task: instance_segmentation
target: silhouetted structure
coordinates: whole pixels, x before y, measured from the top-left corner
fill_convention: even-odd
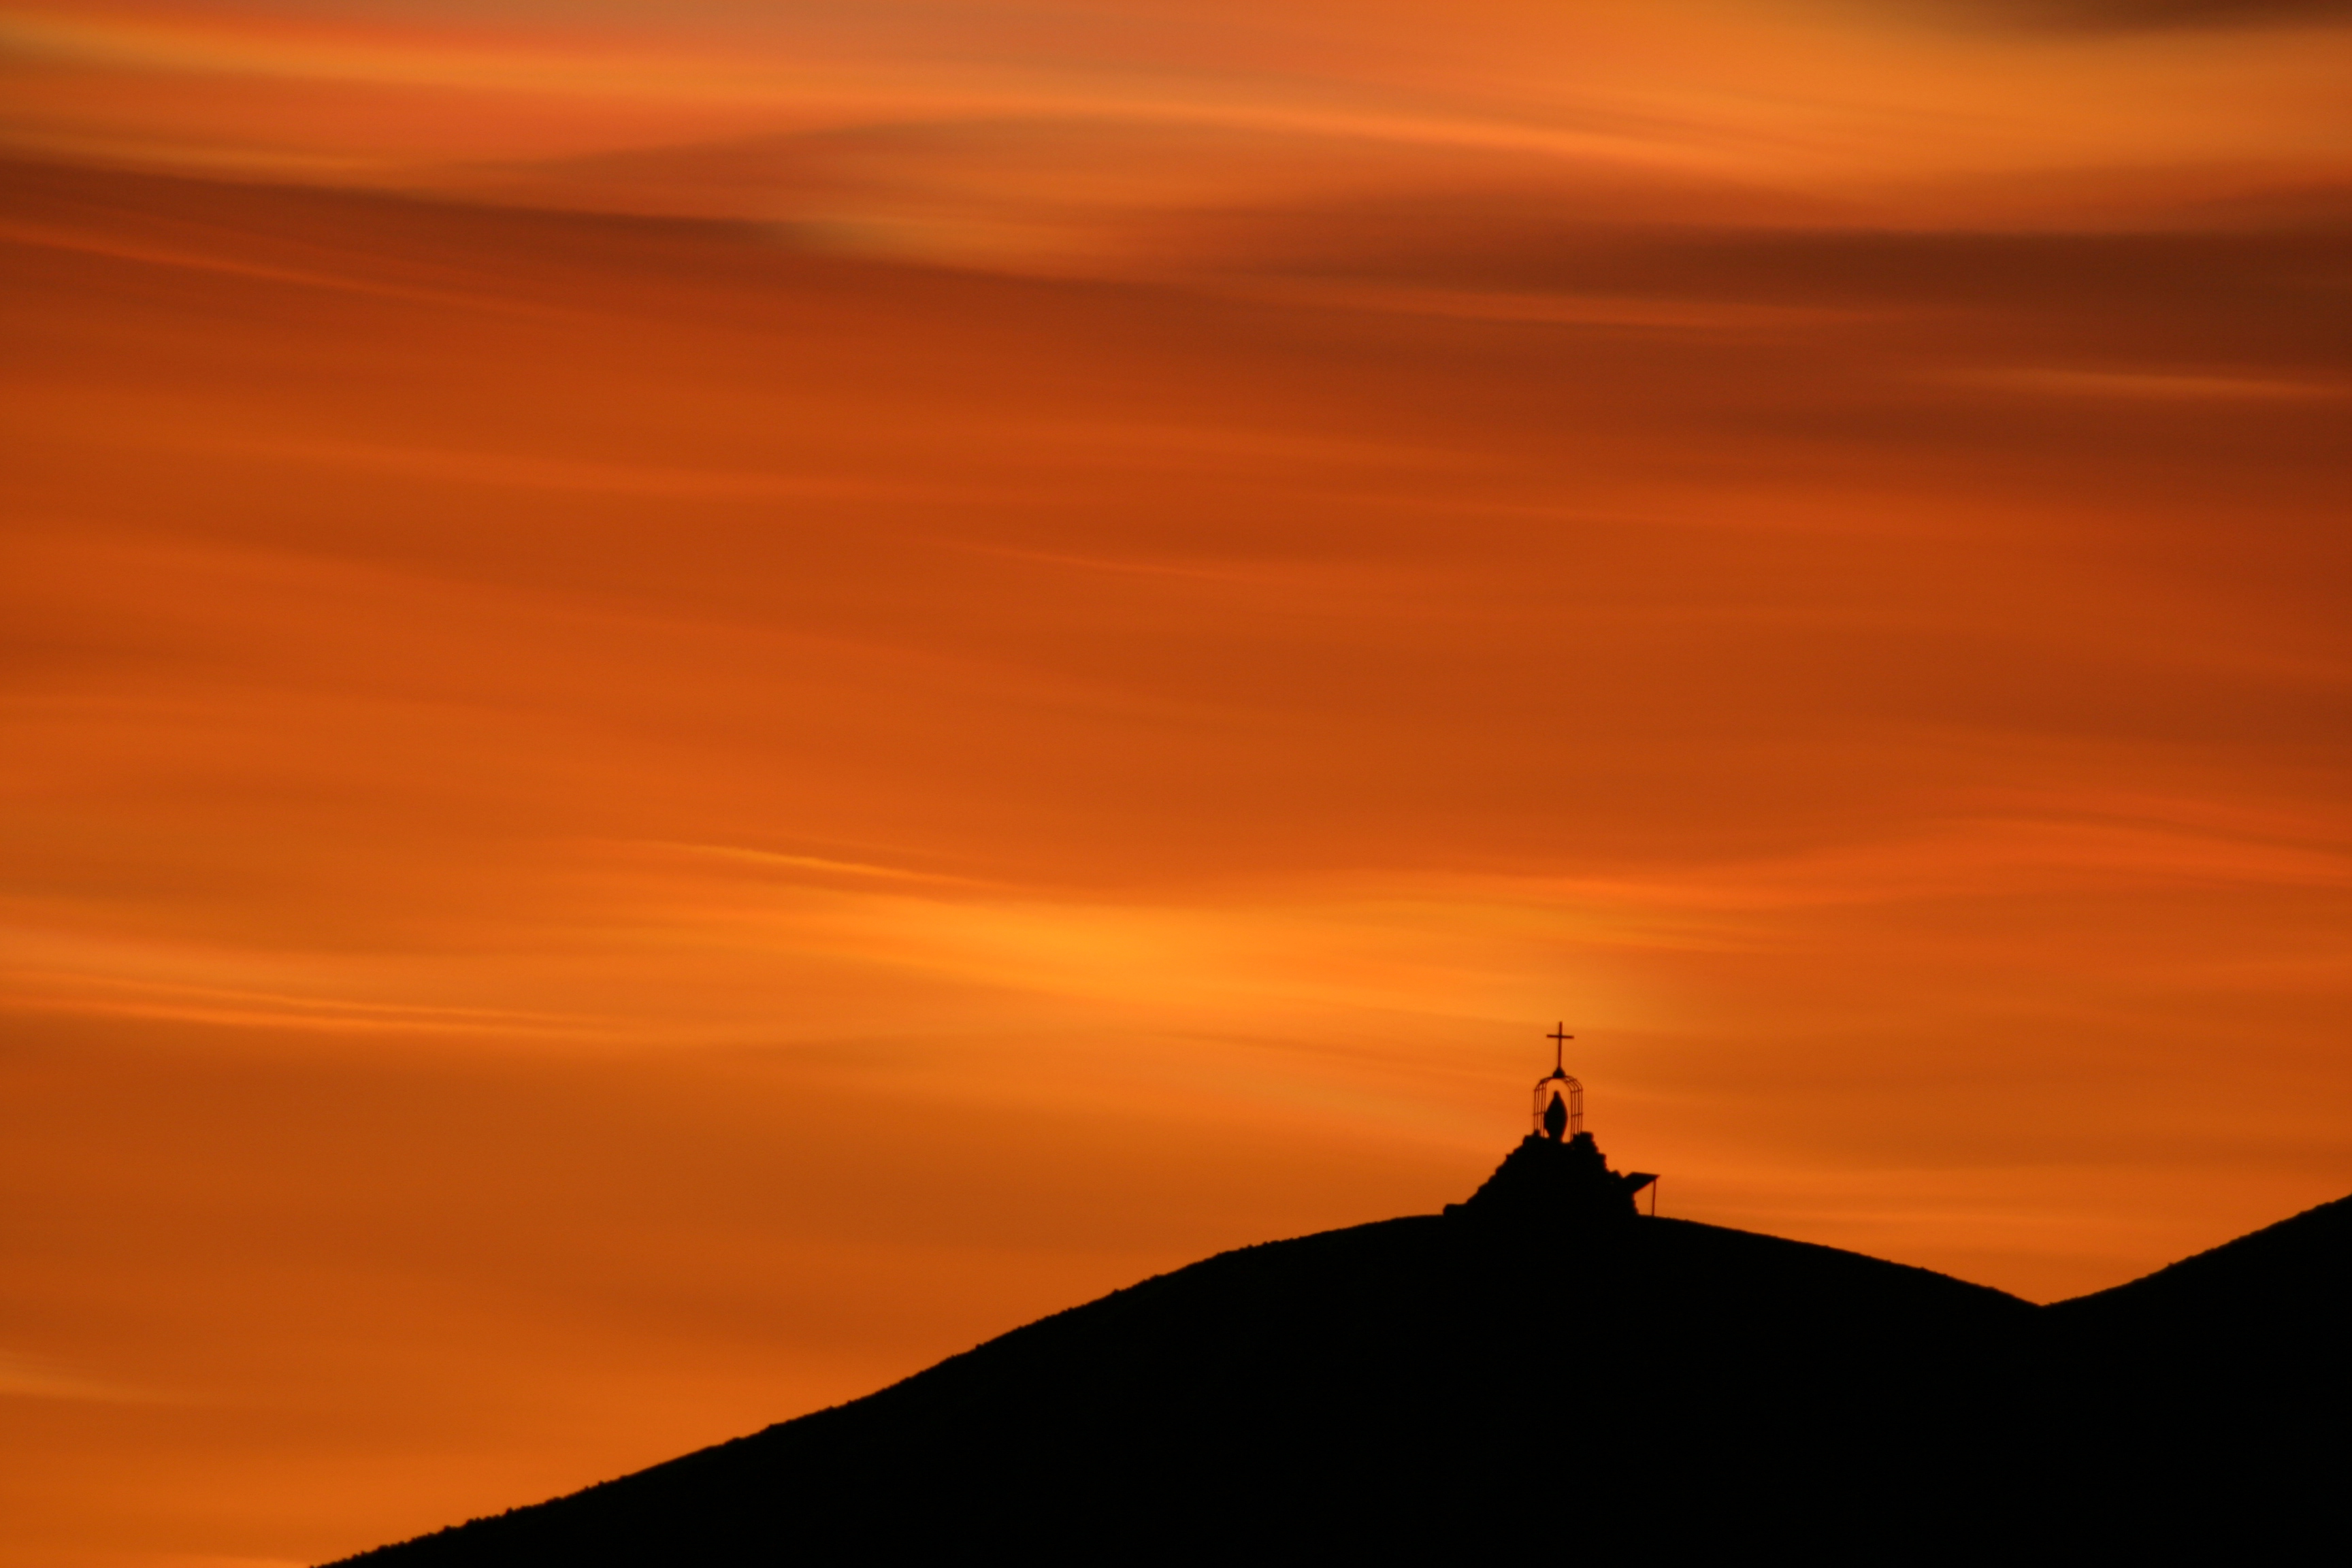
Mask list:
[[[1536,1127],[1465,1203],[1446,1205],[1444,1214],[1484,1221],[1527,1224],[1588,1222],[1636,1217],[1635,1194],[1657,1180],[1649,1173],[1621,1173],[1610,1169],[1591,1133],[1582,1129],[1582,1086],[1564,1070],[1561,1052],[1570,1038],[1561,1024],[1549,1037],[1556,1047],[1554,1068],[1535,1084]]]

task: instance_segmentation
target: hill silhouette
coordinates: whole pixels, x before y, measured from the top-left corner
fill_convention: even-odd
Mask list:
[[[2212,1518],[2216,1536],[2281,1533],[2288,1542],[2341,1536],[2339,1497],[2352,1465],[2352,1433],[2345,1415],[2352,1380],[2352,1197],[2333,1201],[2122,1286],[2044,1308],[2044,1356],[2060,1373],[2063,1399],[2049,1402],[2048,1445],[2071,1458],[2084,1489],[2105,1510],[2126,1521],[2191,1512]]]
[[[1591,1548],[1675,1556],[1792,1545],[1812,1554],[2032,1556],[2137,1539],[2247,1541],[2317,1517],[2339,1449],[2351,1199],[2319,1209],[2116,1289],[2048,1309],[1932,1272],[1818,1246],[1633,1212],[1632,1189],[1582,1134],[1565,1144],[1531,1136],[1471,1200],[1439,1215],[1403,1218],[1229,1252],[1024,1327],[871,1395],[562,1498],[348,1560],[394,1568],[497,1563],[750,1563],[974,1549],[1120,1560],[1218,1552],[1435,1552],[1453,1558]]]

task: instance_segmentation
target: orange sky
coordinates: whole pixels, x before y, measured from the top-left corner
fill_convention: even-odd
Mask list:
[[[589,1482],[867,1389],[1024,1321],[1227,1246],[1441,1205],[1500,1157],[1563,1016],[1603,1148],[1664,1178],[1663,1211],[1864,1249],[2047,1299],[2103,1286],[2352,1188],[2352,105],[2341,7],[2011,4],[493,5],[290,3],[0,7],[7,660],[0,903],[0,1561],[82,1568],[309,1562]]]

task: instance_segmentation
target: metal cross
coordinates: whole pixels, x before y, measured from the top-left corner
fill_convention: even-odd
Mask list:
[[[1563,1071],[1562,1061],[1562,1054],[1565,1043],[1576,1037],[1565,1033],[1564,1021],[1556,1025],[1556,1030],[1547,1037],[1554,1040],[1556,1047],[1555,1072]]]

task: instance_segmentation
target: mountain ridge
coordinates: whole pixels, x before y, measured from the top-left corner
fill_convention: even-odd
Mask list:
[[[1189,1552],[1253,1542],[1297,1549],[1519,1550],[1549,1541],[1543,1514],[1510,1500],[1572,1495],[1582,1537],[1625,1547],[1719,1551],[1759,1529],[1799,1531],[1825,1550],[1859,1550],[1931,1519],[1947,1544],[1989,1548],[2033,1527],[2053,1541],[2117,1538],[2136,1508],[2168,1509],[2170,1535],[2243,1519],[2280,1445],[2249,1439],[2248,1420],[2275,1428],[2341,1393],[2341,1367],[2314,1350],[2316,1381],[2249,1387],[2146,1375],[2147,1348],[2179,1334],[2177,1283],[2131,1293],[2169,1275],[2227,1299],[2238,1276],[2297,1270],[2317,1281],[2309,1322],[2324,1324],[2352,1247],[2352,1198],[2326,1205],[2109,1291],[2045,1307],[1949,1276],[1839,1249],[1591,1203],[1606,1164],[1529,1140],[1512,1158],[1561,1174],[1549,1210],[1523,1184],[1490,1182],[1468,1205],[1220,1253],[1020,1327],[868,1395],[557,1499],[343,1560],[366,1564],[764,1563],[991,1544],[1049,1556]],[[2188,1514],[2167,1498],[2185,1467],[2221,1489]],[[2195,1434],[2228,1430],[2225,1454]]]

